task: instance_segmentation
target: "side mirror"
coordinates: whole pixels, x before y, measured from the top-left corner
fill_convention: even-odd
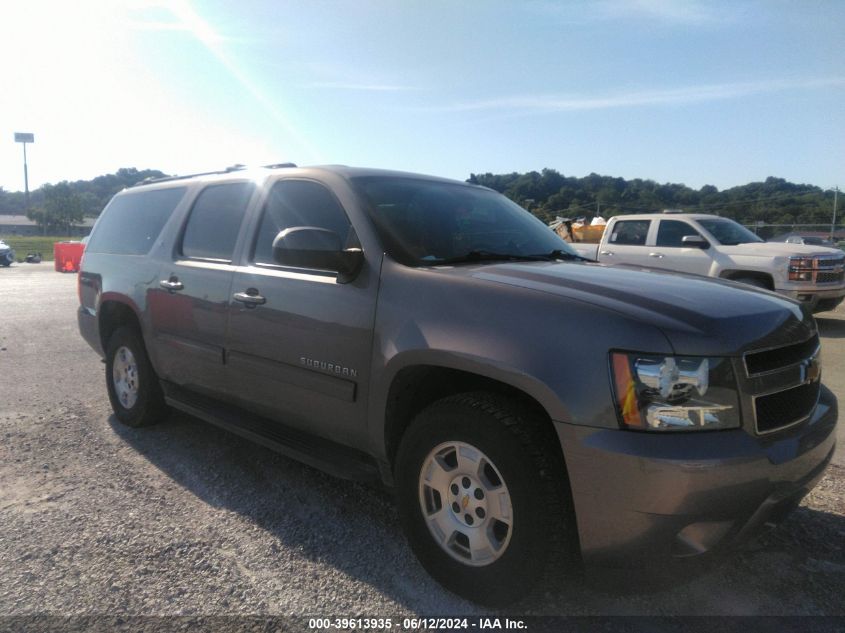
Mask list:
[[[360,248],[343,249],[341,238],[334,232],[323,228],[307,227],[291,227],[280,232],[273,241],[273,257],[279,264],[292,267],[334,271],[338,273],[338,283],[348,283],[356,277],[363,263],[363,254]]]
[[[710,243],[706,239],[699,235],[687,235],[682,237],[682,243],[684,247],[706,249],[710,248]]]

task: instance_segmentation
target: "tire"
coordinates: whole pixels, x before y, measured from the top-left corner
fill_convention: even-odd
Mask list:
[[[162,420],[168,413],[159,381],[150,363],[142,338],[136,329],[122,325],[114,331],[108,342],[106,352],[106,382],[110,402],[115,415],[120,422],[131,427],[140,427],[152,425]]]
[[[510,603],[524,597],[552,566],[556,572],[579,570],[574,522],[565,467],[554,443],[558,441],[552,429],[543,425],[515,401],[485,393],[469,393],[446,398],[432,404],[418,415],[400,442],[395,469],[397,501],[400,518],[413,550],[428,573],[452,592],[476,602],[492,606]]]
[[[749,285],[755,287],[770,290],[769,285],[763,280],[759,278],[751,277],[740,277],[733,279],[733,281]]]

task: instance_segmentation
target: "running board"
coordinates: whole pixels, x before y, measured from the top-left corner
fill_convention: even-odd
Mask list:
[[[166,401],[171,407],[220,427],[339,478],[358,481],[382,482],[378,467],[374,459],[362,452],[283,425],[279,423],[166,382],[162,381]]]

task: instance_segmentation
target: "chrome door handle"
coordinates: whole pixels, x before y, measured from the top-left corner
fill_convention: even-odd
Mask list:
[[[664,255],[661,253],[655,252],[651,252],[650,254],[649,252],[649,257],[662,258],[664,258]]]
[[[176,277],[166,280],[161,280],[159,284],[161,288],[165,289],[171,292],[179,291],[184,289],[184,286],[182,282],[178,281]]]
[[[250,288],[243,292],[238,292],[233,295],[234,300],[243,303],[248,308],[252,308],[258,305],[262,305],[266,303],[265,297],[261,296],[256,289]]]
[[[599,252],[601,255],[612,256],[613,256],[614,253],[611,251],[605,251],[607,250]]]

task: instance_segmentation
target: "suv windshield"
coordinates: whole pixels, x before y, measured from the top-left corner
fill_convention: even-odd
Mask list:
[[[410,266],[423,266],[450,263],[513,260],[582,259],[555,233],[540,220],[502,195],[479,187],[414,178],[374,176],[353,178],[352,183],[364,200],[388,252],[397,261]]]
[[[699,219],[698,222],[704,229],[708,231],[719,244],[727,246],[749,243],[764,242],[762,239],[741,225],[730,219],[719,218],[717,219]]]

